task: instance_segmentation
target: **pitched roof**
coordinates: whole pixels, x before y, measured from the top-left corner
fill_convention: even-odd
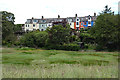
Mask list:
[[[33,22],[33,20],[37,20],[36,24],[37,23],[47,23],[58,22],[67,21],[67,19],[72,19],[72,22],[75,22],[76,21],[76,17],[68,17],[66,18],[48,18],[38,19],[38,18],[26,19],[28,20],[24,23],[28,24],[32,24]],[[83,17],[77,17],[82,21],[88,21],[88,18],[91,17],[91,20],[94,21],[96,20],[97,16],[87,16]]]

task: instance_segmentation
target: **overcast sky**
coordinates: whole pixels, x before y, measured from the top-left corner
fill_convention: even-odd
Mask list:
[[[37,18],[41,18],[41,16],[44,16],[44,18],[56,18],[58,17],[58,13],[62,18],[69,17],[74,17],[76,13],[77,13],[79,17],[83,16],[94,15],[94,12],[98,13],[97,14],[103,10],[105,5],[107,5],[112,8],[113,12],[114,10],[117,15],[118,11],[118,3],[120,0],[0,0],[0,11],[7,11],[13,13],[15,16],[15,24],[24,24],[26,20],[32,18],[32,17]]]

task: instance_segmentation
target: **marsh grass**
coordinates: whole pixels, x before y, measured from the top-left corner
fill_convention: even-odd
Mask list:
[[[24,65],[12,64],[14,65],[10,64],[5,65],[7,64],[3,65],[4,69],[3,67],[3,77],[8,78],[29,78],[27,77],[32,78],[117,78],[118,76],[118,68],[115,66],[97,66],[99,65],[91,66],[85,66],[78,64],[59,64],[55,65],[57,64],[43,65],[27,65],[29,66]]]
[[[2,61],[3,65],[1,66],[3,66],[2,71],[3,69],[3,77],[6,78],[117,78],[118,76],[118,53],[116,52],[87,52],[71,51],[53,50],[47,50],[35,49],[31,50],[31,49],[24,50],[12,48],[10,49],[4,48],[3,51]],[[5,53],[9,53],[10,54],[5,54]]]

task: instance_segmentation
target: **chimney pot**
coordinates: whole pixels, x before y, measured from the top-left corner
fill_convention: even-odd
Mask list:
[[[96,16],[96,13],[94,13],[94,16]]]
[[[75,17],[77,17],[77,14],[75,14]]]
[[[44,16],[42,16],[42,19],[44,19]]]
[[[58,18],[60,18],[60,15],[58,15]]]

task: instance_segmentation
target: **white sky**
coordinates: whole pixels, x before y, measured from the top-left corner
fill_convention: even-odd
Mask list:
[[[41,16],[44,16],[44,18],[57,18],[59,13],[60,17],[64,18],[65,17],[74,17],[76,13],[79,17],[83,16],[94,15],[94,12],[98,13],[97,14],[103,10],[105,6],[106,5],[107,5],[112,8],[112,11],[115,11],[116,15],[118,12],[118,3],[120,0],[0,0],[0,11],[7,11],[13,13],[15,16],[15,24],[24,24],[26,20],[32,18],[32,17],[37,18],[41,18]]]

